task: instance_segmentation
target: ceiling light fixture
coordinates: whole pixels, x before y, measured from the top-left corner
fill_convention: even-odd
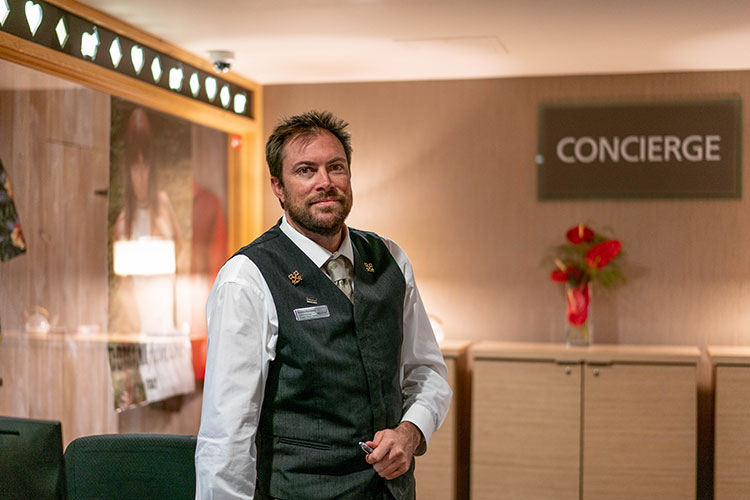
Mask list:
[[[20,43],[30,43],[45,47],[41,50],[60,52],[144,83],[220,109],[224,109],[253,119],[253,90],[223,78],[220,74],[229,70],[234,59],[234,53],[226,50],[211,51],[210,58],[214,71],[210,67],[202,65],[196,66],[152,47],[141,45],[136,41],[84,17],[59,6],[57,1],[47,0],[0,0],[0,33],[7,33],[21,39]],[[105,43],[107,54],[99,54],[98,49]],[[147,65],[151,69],[147,72],[142,71]]]

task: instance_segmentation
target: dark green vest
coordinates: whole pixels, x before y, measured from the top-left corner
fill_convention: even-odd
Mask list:
[[[403,335],[403,307],[405,284],[402,272],[381,239],[375,234],[349,229],[354,251],[354,305],[331,281],[276,225],[238,253],[249,257],[259,268],[272,293],[279,320],[279,332],[275,360],[271,362],[256,442],[258,451],[258,489],[269,496],[286,500],[379,499],[384,484],[398,500],[414,499],[413,469],[394,481],[383,481],[367,463],[357,442],[371,439],[376,431],[397,426],[402,416],[402,396],[400,386],[400,353]],[[300,320],[294,315],[314,306],[326,306],[328,317]],[[302,280],[289,278],[296,273]]]

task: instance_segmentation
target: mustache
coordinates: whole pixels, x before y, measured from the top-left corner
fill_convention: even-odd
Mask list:
[[[318,202],[325,200],[329,200],[338,201],[343,203],[345,201],[345,197],[341,194],[335,189],[325,192],[308,201],[308,206]]]

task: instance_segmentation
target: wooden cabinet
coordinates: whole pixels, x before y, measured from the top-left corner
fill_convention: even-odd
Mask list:
[[[428,450],[424,455],[416,458],[416,468],[417,500],[467,500],[468,474],[468,407],[467,403],[468,391],[468,384],[467,364],[469,343],[461,341],[444,341],[439,344],[448,370],[448,380],[453,393],[450,409],[442,426],[432,437]]]
[[[475,359],[473,366],[471,477],[471,490],[473,499],[517,499],[546,498],[579,499],[579,488],[581,371],[581,366],[562,366],[553,362]]]
[[[714,368],[714,390],[715,397],[714,420],[714,496],[715,500],[745,499],[750,498],[750,429],[750,347],[732,346],[709,346],[707,350]]]
[[[697,380],[696,365],[639,362],[634,364],[614,363],[610,366],[585,366],[584,387],[582,486],[583,498],[596,499],[694,499],[696,495],[696,458]]]
[[[473,359],[471,461],[471,499],[519,499],[694,499],[696,494],[696,422],[698,349],[690,347],[625,346],[600,346],[568,348],[563,345],[520,343],[486,343],[475,344],[470,350]]]

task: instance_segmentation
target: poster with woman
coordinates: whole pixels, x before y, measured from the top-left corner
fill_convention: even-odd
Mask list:
[[[108,331],[110,335],[110,364],[115,393],[115,409],[120,410],[194,390],[194,382],[190,344],[190,295],[189,282],[193,203],[193,180],[191,150],[191,124],[187,121],[112,97],[111,123],[109,211],[110,255]],[[154,355],[167,347],[170,355]]]
[[[118,411],[194,390],[194,382],[203,378],[206,342],[205,303],[218,270],[227,258],[227,220],[226,216],[228,145],[229,139],[226,133],[193,123],[113,97],[111,103],[109,218],[110,261],[108,330],[110,334],[109,357],[115,393],[115,407]]]

